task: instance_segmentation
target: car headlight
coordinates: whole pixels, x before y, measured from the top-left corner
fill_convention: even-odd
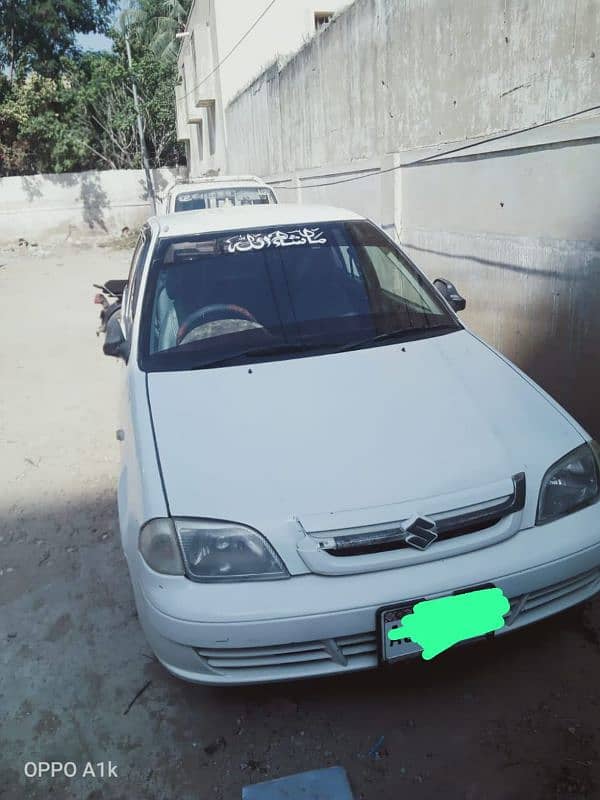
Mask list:
[[[192,580],[213,582],[267,580],[289,578],[289,574],[279,556],[263,536],[253,529],[231,523],[203,520],[178,519],[175,523],[183,554],[187,576]]]
[[[542,524],[566,515],[594,502],[598,497],[600,488],[599,477],[599,461],[600,449],[595,441],[578,447],[554,464],[546,473],[542,481],[539,497],[536,524]]]
[[[150,568],[162,574],[175,575],[185,575],[184,567],[173,521],[167,518],[153,519],[142,527],[139,537],[139,549],[143,558]]]

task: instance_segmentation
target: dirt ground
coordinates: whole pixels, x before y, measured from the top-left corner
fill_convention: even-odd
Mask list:
[[[429,663],[417,661],[386,671],[373,671],[334,678],[250,688],[209,688],[187,685],[169,676],[150,654],[137,621],[130,586],[117,535],[116,488],[118,461],[116,394],[121,365],[101,354],[91,282],[126,275],[129,253],[89,246],[45,253],[0,250],[0,797],[10,799],[234,800],[244,785],[309,769],[341,764],[348,772],[356,799],[535,800],[600,797],[599,731],[600,601],[490,643],[454,650]],[[26,778],[25,762],[72,761],[79,766],[111,760],[119,777]],[[382,736],[378,751],[368,754]]]

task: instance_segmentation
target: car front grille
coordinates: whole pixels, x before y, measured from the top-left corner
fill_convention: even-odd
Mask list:
[[[426,515],[436,522],[437,541],[440,542],[473,533],[484,531],[496,525],[508,516],[522,510],[525,504],[526,492],[526,480],[524,472],[513,476],[513,492],[506,497],[479,504],[476,509],[458,509],[451,512]],[[322,549],[330,555],[338,557],[343,557],[372,554],[411,548],[405,539],[406,535],[401,525],[394,526],[368,533],[340,533],[325,534]]]

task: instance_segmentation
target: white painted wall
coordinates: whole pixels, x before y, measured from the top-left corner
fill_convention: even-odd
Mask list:
[[[314,15],[316,11],[336,12],[348,5],[351,0],[276,0],[275,4],[251,33],[220,69],[223,105],[227,106],[238,92],[245,88],[261,71],[278,57],[288,57],[298,51],[315,33]],[[219,55],[221,59],[235,45],[268,5],[268,0],[215,0],[215,22],[217,31]]]
[[[74,239],[90,236],[118,236],[124,227],[137,228],[152,214],[146,188],[145,176],[143,170],[109,170],[58,174],[43,174],[0,178],[0,244],[14,243],[20,238],[40,244],[59,240]],[[154,186],[159,194],[173,179],[178,171],[165,168],[153,171]]]

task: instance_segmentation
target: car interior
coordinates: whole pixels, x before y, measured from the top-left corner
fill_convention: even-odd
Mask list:
[[[346,268],[335,247],[308,247],[286,252],[283,271],[277,253],[268,254],[256,252],[199,256],[185,249],[175,250],[164,259],[170,261],[160,273],[155,302],[152,352],[175,348],[180,325],[191,315],[203,308],[215,306],[236,307],[247,310],[259,325],[271,331],[294,323],[369,314],[369,300],[362,278],[351,274]],[[225,308],[220,319],[227,318]]]

